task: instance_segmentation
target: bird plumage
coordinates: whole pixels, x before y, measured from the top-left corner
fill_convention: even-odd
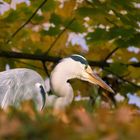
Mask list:
[[[19,106],[20,101],[29,99],[33,99],[37,105],[38,109],[41,109],[43,104],[42,103],[42,99],[43,101],[41,94],[38,93],[39,91],[36,86],[36,83],[39,83],[44,86],[44,81],[40,75],[36,72],[32,70],[23,68],[18,68],[16,69],[9,70],[2,72],[0,72],[0,101],[1,107],[5,109],[10,105]],[[44,88],[45,90],[45,87]]]

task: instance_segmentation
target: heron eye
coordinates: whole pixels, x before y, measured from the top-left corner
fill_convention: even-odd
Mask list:
[[[88,67],[88,65],[85,65],[85,69],[89,68]]]

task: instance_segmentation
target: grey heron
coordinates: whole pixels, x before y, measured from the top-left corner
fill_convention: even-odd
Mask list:
[[[98,85],[108,91],[112,93],[114,93],[114,92],[111,87],[106,84],[103,80],[93,73],[93,72],[87,61],[83,56],[75,54],[76,55],[72,55],[69,57],[63,58],[55,67],[51,73],[50,79],[51,89],[54,94],[55,95],[48,95],[46,92],[46,87],[45,83],[43,79],[38,73],[33,70],[24,68],[20,68],[8,70],[9,71],[0,72],[0,104],[3,109],[5,109],[10,105],[19,106],[20,102],[24,100],[32,99],[34,100],[36,104],[38,109],[40,110],[45,106],[51,106],[55,109],[62,109],[62,110],[67,106],[73,101],[74,95],[72,87],[68,81],[70,79],[78,78],[79,79]]]

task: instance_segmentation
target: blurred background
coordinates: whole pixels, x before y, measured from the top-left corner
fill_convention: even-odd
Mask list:
[[[75,97],[74,101],[67,111],[67,115],[72,122],[68,125],[52,116],[50,109],[46,109],[41,113],[37,112],[32,103],[28,103],[23,104],[23,110],[10,108],[8,112],[0,111],[0,135],[1,139],[47,139],[45,138],[55,139],[59,137],[62,139],[97,139],[110,140],[139,139],[140,119],[139,120],[140,94],[140,11],[140,0],[134,0],[56,0],[0,0],[0,71],[16,68],[26,67],[34,70],[41,74],[49,88],[48,81],[49,75],[56,64],[60,59],[71,55],[72,54],[79,54],[84,56],[92,67],[94,72],[110,85],[115,92],[115,98],[117,102],[117,108],[114,108],[113,103],[108,93],[97,87],[78,80],[72,80],[71,83],[74,89]]]

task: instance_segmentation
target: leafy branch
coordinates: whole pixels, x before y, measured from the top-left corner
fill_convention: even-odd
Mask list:
[[[75,20],[75,18],[71,18],[73,19],[71,20],[70,21],[66,26],[58,35],[54,41],[52,43],[49,48],[44,54],[46,56],[47,58],[47,56],[51,50],[55,45],[58,40],[62,35],[68,28]]]
[[[44,6],[44,5],[47,1],[48,0],[44,0],[39,6],[27,20],[24,24],[17,29],[6,42],[8,44],[12,39],[13,38],[19,33],[17,32],[20,32],[31,20],[36,14],[40,8]],[[44,54],[44,57],[42,58],[46,57],[47,57],[47,56],[50,51],[55,45],[58,40],[61,36],[73,22],[75,19],[74,17],[66,26],[59,34],[56,38],[52,43],[49,48]],[[49,73],[47,68],[45,64],[45,61],[40,59],[40,56],[37,56],[37,59],[41,60],[45,71],[46,71],[46,72],[49,77]],[[36,59],[36,57],[32,56],[27,55],[29,54],[21,54],[21,57],[26,57],[24,58],[25,60],[27,56],[28,59],[28,57],[32,59]],[[15,52],[10,52],[12,53],[7,52],[4,52],[5,55],[5,53],[7,54],[9,53],[11,57],[13,55],[16,57],[19,55]]]
[[[107,61],[119,48],[120,47],[117,47],[111,51],[105,58],[104,61]],[[116,23],[110,20],[109,18],[105,17],[106,20],[113,25],[117,27],[119,27]],[[94,4],[91,2],[87,0],[85,0],[86,3],[91,6],[94,7]],[[100,1],[95,1],[99,4],[100,4]]]
[[[17,35],[19,31],[23,29],[31,20],[36,14],[39,10],[39,9],[43,7],[47,1],[48,0],[44,0],[39,6],[27,20],[27,21],[16,30],[6,42],[8,44],[12,39],[13,38]]]
[[[110,73],[115,76],[122,81],[127,83],[138,89],[140,89],[140,86],[134,83],[123,78],[125,76],[120,76],[110,70],[106,69],[104,70]]]

